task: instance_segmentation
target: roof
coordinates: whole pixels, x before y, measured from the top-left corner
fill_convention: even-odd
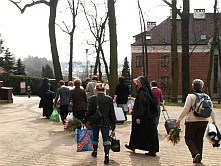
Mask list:
[[[190,14],[189,25],[189,43],[190,45],[201,44],[208,44],[208,42],[213,35],[213,28],[214,28],[213,24],[213,20],[214,14],[212,13],[206,13],[205,19],[194,19],[193,17],[193,13]],[[148,32],[144,32],[134,36],[137,40],[131,45],[133,46],[137,46],[142,45],[142,40],[141,36],[146,33],[148,35],[146,36],[151,36],[151,40],[146,40],[148,45],[170,45],[171,43],[172,18],[171,20],[169,16],[168,18],[161,23],[157,26],[156,26]],[[180,45],[182,40],[181,39],[181,20],[177,20],[177,39],[178,45]],[[220,31],[221,15],[219,12],[218,15],[218,21],[219,33]]]

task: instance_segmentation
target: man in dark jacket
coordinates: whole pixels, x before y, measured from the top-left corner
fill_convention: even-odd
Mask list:
[[[105,156],[104,164],[108,164],[109,163],[109,159],[110,141],[109,134],[110,126],[114,131],[115,127],[116,120],[114,112],[113,101],[112,97],[109,96],[105,94],[105,85],[101,83],[98,83],[96,86],[96,91],[97,95],[94,95],[90,97],[89,101],[88,110],[86,113],[86,119],[90,120],[90,116],[94,115],[97,109],[102,113],[101,117],[98,121],[91,124],[93,132],[93,151],[91,155],[94,157],[97,157],[97,152],[99,136],[99,131],[101,130],[103,141]]]
[[[118,80],[119,80],[119,85],[118,83],[115,89],[114,102],[116,102],[118,107],[121,107],[122,108],[124,112],[125,118],[127,121],[127,117],[126,115],[128,111],[128,104],[127,106],[128,98],[132,97],[130,96],[130,92],[128,87],[124,82],[125,78],[122,76],[120,76]]]
[[[64,125],[65,125],[65,120],[68,114],[68,107],[70,95],[70,91],[68,87],[66,85],[65,87],[65,82],[62,80],[59,81],[60,88],[57,89],[56,95],[54,103],[54,106],[56,106],[59,96],[60,98],[60,113],[61,119]]]

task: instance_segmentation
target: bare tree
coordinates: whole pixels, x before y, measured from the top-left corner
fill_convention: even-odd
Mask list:
[[[169,6],[172,8],[172,23],[171,40],[171,53],[172,71],[172,95],[171,102],[178,102],[177,95],[178,97],[178,93],[179,77],[179,63],[178,59],[177,44],[177,14],[181,15],[180,11],[177,9],[176,4],[176,0],[172,0],[172,3],[167,2],[169,1],[163,0],[162,1],[164,2]]]
[[[217,0],[214,0],[214,17],[213,21],[214,27],[213,36],[211,40],[212,40],[211,45],[210,55],[209,66],[208,74],[207,78],[206,87],[207,85],[209,95],[211,96],[211,86],[212,70],[213,65],[214,59],[213,61],[215,49],[219,50],[218,51],[219,57],[219,64],[221,64],[221,56],[220,58],[221,52],[220,43],[219,30],[217,14],[217,2],[218,4]],[[220,83],[217,79],[214,83],[214,86],[216,86],[220,88]],[[220,89],[218,89],[219,94],[220,96]],[[219,96],[218,96],[219,98],[221,97]],[[220,68],[221,70],[221,65]]]
[[[21,14],[23,14],[27,8],[31,7],[35,5],[42,4],[46,5],[50,7],[49,25],[49,35],[51,47],[51,50],[53,63],[55,75],[56,80],[58,81],[62,79],[63,79],[61,71],[61,69],[58,52],[56,39],[55,30],[55,25],[56,15],[58,0],[50,0],[49,2],[45,0],[40,0],[36,1],[32,0],[32,3],[26,4],[22,7],[19,6],[22,1],[23,0],[21,0],[18,2],[12,1],[14,0],[8,0],[11,2],[21,11]]]
[[[109,82],[110,88],[110,95],[113,96],[114,94],[115,88],[118,82],[118,74],[117,70],[118,66],[117,46],[117,39],[116,24],[115,7],[115,1],[113,0],[107,0],[108,2],[108,9],[109,23],[110,47],[110,78]]]
[[[94,45],[88,42],[89,45],[93,45],[95,47],[96,53],[96,60],[94,68],[94,74],[97,74],[97,69],[99,73],[99,78],[101,81],[102,77],[101,65],[100,58],[100,54],[102,57],[105,68],[105,70],[107,77],[108,81],[109,79],[109,74],[108,65],[106,61],[105,56],[103,49],[103,45],[106,41],[105,40],[105,28],[108,18],[107,12],[104,17],[98,16],[98,10],[97,6],[94,1],[90,0],[90,4],[91,3],[95,13],[93,14],[88,13],[85,7],[85,4],[81,3],[86,19],[88,23],[89,27],[91,33],[95,39]]]
[[[172,40],[171,43],[172,44],[171,48],[172,72],[172,95],[171,102],[178,102],[177,95],[178,97],[178,92],[179,76],[179,72],[176,71],[179,71],[178,55],[177,48],[177,17],[176,0],[172,0],[172,23],[171,40]]]
[[[79,3],[80,5],[80,0],[77,0],[76,8],[75,7],[75,3],[76,1],[74,0],[67,0],[70,11],[72,18],[72,24],[70,29],[69,27],[63,20],[62,22],[64,25],[65,29],[61,27],[61,26],[57,24],[63,32],[68,34],[70,38],[69,40],[70,44],[69,57],[70,57],[69,64],[69,75],[68,77],[70,82],[72,80],[73,62],[73,45],[74,33],[76,26],[76,19],[78,11]]]
[[[144,16],[140,3],[140,1],[138,0],[137,1],[139,12],[140,23],[142,38],[142,46],[143,62],[143,74],[148,80],[148,62],[147,49],[146,34],[147,33]]]
[[[182,102],[185,102],[186,97],[190,91],[190,82],[189,65],[189,28],[189,9],[190,5],[189,4],[189,0],[183,0],[183,10],[182,14],[177,8],[176,10],[178,15],[179,14],[181,18],[181,23],[182,41]],[[166,0],[161,0],[164,2],[169,6],[172,8],[172,4],[170,3]]]
[[[182,42],[182,102],[184,103],[188,94],[189,92],[190,94],[190,80],[189,63],[189,11],[190,9],[189,0],[185,0],[184,2],[183,0],[183,10],[181,18],[182,21],[181,22]]]

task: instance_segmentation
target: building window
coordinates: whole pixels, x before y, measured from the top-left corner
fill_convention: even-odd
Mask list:
[[[161,57],[161,67],[168,67],[170,62],[170,59],[168,55],[164,55],[162,56]]]
[[[213,73],[214,75],[213,78],[214,76],[213,80],[214,78],[213,82],[214,80],[213,87],[213,93],[216,94],[218,93],[218,55],[214,55],[214,65],[213,66],[214,72]]]
[[[200,34],[200,38],[203,42],[203,40],[207,40],[207,36],[203,34],[201,36]]]
[[[136,56],[136,67],[143,67],[143,56]]]

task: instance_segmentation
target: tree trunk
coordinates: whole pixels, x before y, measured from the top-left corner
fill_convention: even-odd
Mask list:
[[[73,33],[71,33],[70,36],[70,53],[69,68],[69,81],[72,81],[72,76],[73,68],[72,70],[73,62]]]
[[[172,95],[171,102],[177,103],[178,102],[177,95],[178,97],[178,92],[179,74],[179,64],[178,60],[177,43],[177,23],[176,19],[177,15],[176,2],[176,0],[172,0],[172,29],[171,40],[172,38],[171,44],[172,42],[171,51],[171,55],[172,61],[171,59],[172,65]]]
[[[108,8],[109,22],[109,26],[110,44],[110,78],[109,82],[110,90],[110,95],[113,96],[114,96],[115,88],[118,82],[118,74],[117,70],[118,66],[117,51],[117,41],[116,24],[115,7],[114,5],[115,1],[113,0],[108,0]]]
[[[49,26],[49,35],[51,47],[52,56],[54,68],[54,70],[56,81],[62,80],[63,78],[62,76],[60,63],[59,58],[57,47],[55,31],[55,23],[56,15],[58,0],[50,0],[49,5],[50,3],[50,9]]]
[[[57,81],[63,79],[62,76],[60,64],[58,52],[57,47],[55,31],[55,23],[56,15],[58,0],[50,0],[49,2],[47,1],[32,1],[32,3],[28,4],[27,4],[22,8],[20,8],[18,4],[21,2],[15,2],[12,0],[8,0],[18,7],[18,9],[22,12],[20,13],[24,13],[27,8],[39,4],[44,4],[50,7],[49,25],[49,35],[51,47],[52,58],[53,62],[55,77]]]
[[[188,94],[190,91],[190,82],[189,65],[189,0],[185,0],[184,2],[183,0],[183,9],[181,26],[182,36],[182,102],[184,103]]]
[[[218,49],[219,57],[219,65],[221,61],[220,54],[220,47],[219,32],[217,16],[217,0],[215,0],[214,9],[214,20],[213,18],[214,29],[212,41],[211,45],[210,54],[209,67],[208,72],[206,85],[208,93],[211,96],[212,95],[211,86],[212,71],[213,65],[213,61],[215,49],[216,48]],[[218,84],[218,79],[217,82]],[[220,90],[219,88],[218,90]]]
[[[103,59],[104,67],[105,65],[105,70],[107,78],[108,83],[110,79],[109,78],[108,64],[107,64],[104,54],[103,48],[101,46],[101,54]]]

